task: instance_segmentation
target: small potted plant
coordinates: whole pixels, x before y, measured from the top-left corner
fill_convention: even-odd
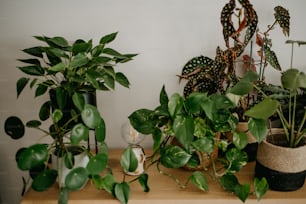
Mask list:
[[[241,151],[241,144],[237,141],[234,148],[229,148],[227,141],[222,140],[218,137],[218,133],[229,131],[234,131],[238,122],[229,109],[235,106],[233,102],[224,95],[219,94],[193,93],[185,98],[179,94],[175,93],[169,97],[163,87],[160,93],[160,105],[153,110],[145,109],[140,109],[133,112],[129,117],[131,124],[138,132],[152,136],[154,142],[153,149],[153,153],[147,165],[156,164],[158,171],[162,174],[166,175],[175,180],[180,187],[185,188],[190,180],[196,187],[206,192],[209,188],[206,175],[211,175],[215,181],[228,191],[232,192],[244,202],[250,193],[250,184],[240,184],[237,178],[234,174],[240,170],[247,162],[247,156],[245,152]],[[166,172],[161,170],[161,166],[168,168],[175,168],[188,167],[188,170],[194,171],[186,183],[181,182],[175,175],[170,175]],[[265,179],[260,180],[254,179],[254,191],[259,199],[265,194],[267,187]],[[220,156],[216,155],[215,148],[223,152]],[[222,170],[216,168],[216,163],[222,164]],[[172,143],[173,139],[175,139],[176,143]]]
[[[80,39],[71,44],[63,37],[34,36],[45,44],[22,50],[32,57],[19,60],[27,65],[17,68],[27,75],[17,80],[17,98],[28,84],[31,89],[35,89],[35,97],[47,95],[47,101],[39,108],[39,119],[31,120],[25,123],[18,116],[10,116],[5,122],[5,132],[14,139],[18,139],[24,136],[26,127],[36,129],[42,133],[41,137],[50,136],[50,141],[44,142],[35,141],[32,145],[19,149],[16,155],[17,164],[19,169],[29,172],[32,181],[24,179],[24,192],[29,183],[35,191],[44,191],[54,184],[58,179],[59,190],[59,203],[67,203],[69,191],[78,190],[84,186],[90,177],[99,189],[103,189],[110,193],[125,204],[121,191],[124,184],[117,182],[110,172],[106,171],[108,167],[108,152],[105,140],[105,123],[96,106],[96,90],[114,90],[116,81],[125,87],[129,87],[129,82],[126,76],[120,72],[116,72],[114,67],[119,63],[131,61],[135,54],[121,54],[107,45],[116,38],[117,33],[112,33],[102,37],[97,45],[94,45],[92,40],[86,41]],[[95,131],[96,153],[89,148],[89,131]],[[43,123],[49,124],[47,119],[51,119],[51,125],[46,129]],[[80,158],[86,160],[81,164],[77,164]],[[102,171],[107,173],[101,174]]]
[[[279,97],[276,95],[268,95],[262,91],[262,89],[254,84],[252,80],[246,79],[242,79],[243,83],[255,88],[263,94],[264,100],[257,104],[245,112],[246,116],[258,119],[266,119],[276,113],[278,116],[282,124],[281,131],[270,130],[263,142],[259,144],[256,164],[255,175],[259,177],[265,177],[269,183],[270,188],[275,190],[286,191],[295,190],[303,186],[305,178],[305,172],[306,168],[305,163],[306,143],[305,139],[306,131],[305,127],[306,113],[305,106],[298,110],[298,104],[302,104],[297,100],[305,100],[298,97],[300,92],[303,92],[306,86],[306,77],[305,73],[293,68],[283,71],[281,77],[281,88],[289,92],[288,110],[284,111],[283,107],[279,101]]]

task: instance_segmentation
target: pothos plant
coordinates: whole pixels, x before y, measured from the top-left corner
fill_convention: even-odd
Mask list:
[[[35,89],[35,98],[47,94],[47,100],[39,109],[38,119],[31,120],[25,123],[18,116],[9,116],[5,122],[5,132],[13,139],[21,139],[25,134],[26,128],[33,128],[43,133],[32,145],[19,149],[16,155],[17,166],[20,170],[29,172],[29,179],[23,178],[24,183],[23,194],[29,185],[36,191],[44,191],[51,187],[62,174],[60,169],[53,169],[49,163],[52,154],[62,158],[63,165],[72,171],[67,175],[64,184],[59,181],[59,203],[67,203],[69,198],[69,192],[79,190],[90,178],[98,189],[105,190],[125,204],[127,197],[122,192],[126,187],[125,182],[118,182],[108,169],[108,152],[105,137],[106,125],[95,104],[95,98],[96,90],[111,90],[115,88],[115,82],[129,88],[129,81],[123,73],[115,71],[115,66],[119,63],[129,62],[136,54],[121,54],[117,51],[107,46],[111,42],[116,38],[117,33],[112,33],[102,37],[95,47],[92,40],[86,41],[80,39],[71,44],[64,37],[58,37],[35,36],[36,39],[46,44],[24,49],[23,51],[32,57],[19,60],[27,65],[18,67],[26,76],[17,80],[17,98],[28,84],[31,89]],[[71,145],[78,153],[84,152],[89,156],[89,163],[84,167],[75,167],[75,154],[70,150]],[[100,151],[95,154],[84,145],[88,140],[90,131],[95,131],[95,140],[98,144]],[[93,105],[87,98],[88,94],[94,98]],[[51,126],[44,128],[43,122],[48,126],[48,119],[51,120]],[[50,142],[41,142],[49,135]]]
[[[261,180],[254,178],[254,190],[250,190],[250,183],[241,184],[235,175],[247,162],[247,156],[245,152],[241,150],[244,142],[239,141],[240,137],[236,137],[238,141],[234,141],[235,146],[230,148],[227,141],[221,140],[216,136],[218,132],[224,132],[231,131],[238,135],[235,131],[238,120],[232,114],[229,109],[235,106],[225,95],[217,94],[208,95],[207,93],[193,93],[185,98],[179,94],[175,93],[169,97],[163,87],[160,93],[160,105],[153,110],[147,109],[140,109],[133,112],[129,117],[130,123],[138,132],[152,136],[154,142],[152,158],[147,162],[147,166],[156,165],[158,171],[162,174],[166,175],[175,180],[181,188],[185,188],[191,182],[199,189],[205,191],[209,191],[209,185],[206,177],[209,175],[226,190],[235,194],[240,200],[245,201],[252,191],[259,199],[264,195],[268,188],[265,178]],[[161,166],[168,168],[180,168],[186,165],[193,166],[198,166],[199,164],[203,166],[202,170],[195,170],[186,182],[180,181],[180,179],[161,170]],[[219,148],[223,155],[215,158],[212,156],[214,148]],[[207,159],[211,162],[211,168],[207,168],[204,163],[199,162],[204,161]],[[178,145],[171,142],[174,137],[178,141]],[[222,165],[220,169],[216,167],[217,163]],[[195,153],[200,151],[200,155]]]

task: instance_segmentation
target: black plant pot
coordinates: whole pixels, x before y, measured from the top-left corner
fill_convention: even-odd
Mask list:
[[[265,177],[269,184],[270,189],[280,191],[292,191],[296,190],[300,188],[304,185],[306,173],[306,144],[296,148],[291,148],[280,146],[278,142],[284,139],[284,135],[280,134],[272,134],[267,136],[267,139],[260,143],[258,147],[256,163],[255,170],[255,177],[260,178]]]

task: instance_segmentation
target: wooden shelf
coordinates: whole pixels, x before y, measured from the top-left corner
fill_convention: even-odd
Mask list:
[[[203,192],[190,185],[185,189],[179,188],[173,180],[168,177],[159,174],[159,173],[153,165],[148,172],[149,176],[150,193],[145,193],[138,182],[133,182],[131,189],[131,196],[128,204],[192,204],[201,204],[205,203],[212,204],[221,204],[242,203],[238,198],[222,189],[218,184],[212,183],[209,184],[209,192]],[[104,191],[98,191],[90,181],[83,190],[70,193],[69,204],[99,204],[103,203],[112,204],[117,204],[120,202]],[[286,192],[268,191],[262,200],[258,202],[255,196],[250,197],[245,203],[268,204],[306,204],[306,184],[304,187],[296,191],[290,192]],[[55,184],[54,186],[44,192],[36,192],[30,189],[22,199],[21,204],[57,204],[58,188]],[[119,160],[122,150],[111,150],[110,154],[110,166],[112,167],[114,175],[121,181],[122,177],[122,172]],[[240,171],[238,176],[243,183],[249,181],[253,178],[255,162],[251,162]],[[183,183],[191,172],[180,169],[164,169],[169,173],[174,173]],[[134,178],[131,176],[127,176],[127,181]]]

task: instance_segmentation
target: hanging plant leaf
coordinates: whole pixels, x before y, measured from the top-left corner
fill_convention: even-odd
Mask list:
[[[248,159],[247,154],[243,151],[240,150],[236,148],[232,148],[227,151],[225,156],[229,163],[229,164],[225,165],[228,167],[228,172],[233,173],[237,172],[238,171],[244,166],[247,164]]]
[[[241,150],[242,149],[248,144],[247,134],[244,132],[236,132],[236,130],[233,134],[233,143],[235,146],[236,147]]]
[[[192,116],[187,116],[177,115],[174,120],[173,123],[173,129],[175,136],[180,143],[184,146],[186,146],[190,144],[193,140],[194,134],[194,123],[192,118],[190,117]]]
[[[150,190],[149,186],[148,185],[148,174],[144,174],[146,173],[142,174],[138,177],[138,180],[140,184],[143,188],[144,192],[149,192]]]
[[[202,172],[198,171],[195,171],[190,177],[191,180],[196,187],[203,191],[207,191],[209,190],[208,188],[208,184],[207,180],[205,176]]]
[[[172,118],[173,117],[174,119],[175,115],[176,115],[181,112],[184,105],[184,101],[183,97],[181,97],[178,93],[174,93],[170,98],[169,100],[168,107],[169,112]]]
[[[4,129],[5,129],[5,133],[11,137],[13,139],[18,139],[24,136],[25,131],[25,127],[23,123],[20,118],[19,118],[15,116],[10,116],[12,117],[7,118],[5,122]]]
[[[47,169],[43,171],[40,174],[34,178],[31,187],[36,191],[41,192],[46,190],[54,184],[56,180],[57,176],[58,175],[56,170],[52,169]]]
[[[89,163],[87,164],[86,168],[89,174],[93,176],[94,175],[98,175],[107,167],[108,161],[108,155],[105,153],[99,153],[90,159]]]
[[[175,146],[169,145],[170,146],[166,146],[163,150],[162,148],[161,154],[160,161],[162,165],[168,168],[179,168],[185,165],[191,157],[191,155],[189,154],[180,147],[179,146]]]
[[[115,177],[110,173],[106,174],[102,179],[101,183],[101,187],[109,193],[112,194],[114,193],[114,189],[117,182],[116,181]]]
[[[120,183],[115,184],[115,197],[123,204],[127,204],[130,196],[130,187],[128,183],[124,182]]]
[[[81,189],[84,186],[88,179],[88,173],[86,169],[86,168],[81,167],[77,167],[69,172],[65,179],[65,185],[68,190],[72,190],[73,191]]]
[[[260,119],[250,118],[248,122],[248,128],[258,143],[262,142],[265,137],[266,137],[267,133],[267,124],[265,119]]]
[[[259,180],[259,179],[255,177],[254,180],[254,186],[255,194],[258,200],[260,200],[263,196],[268,191],[269,187],[268,183],[265,177],[263,177],[263,178]]]

